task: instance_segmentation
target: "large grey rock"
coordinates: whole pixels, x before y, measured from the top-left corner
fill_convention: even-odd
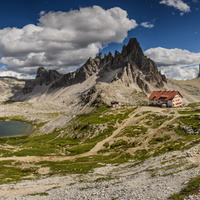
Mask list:
[[[35,86],[39,85],[41,86],[45,84],[46,85],[48,85],[52,83],[62,77],[62,75],[55,70],[51,70],[47,71],[44,67],[39,67],[41,68],[38,68],[36,77],[35,79],[27,80],[25,84],[25,87],[23,89],[23,94],[27,94],[32,92]]]

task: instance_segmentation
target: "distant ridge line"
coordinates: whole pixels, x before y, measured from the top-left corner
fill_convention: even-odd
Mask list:
[[[7,76],[0,76],[0,79],[5,79],[6,78],[13,79],[19,81],[26,81],[30,79],[19,79],[15,77]]]

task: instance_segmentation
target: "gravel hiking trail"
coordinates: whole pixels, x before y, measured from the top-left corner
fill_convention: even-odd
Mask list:
[[[98,151],[102,149],[104,144],[113,140],[113,138],[121,132],[121,130],[132,123],[135,116],[140,113],[148,111],[152,111],[152,107],[144,106],[142,107],[137,108],[137,110],[129,114],[129,118],[124,120],[123,121],[120,125],[119,123],[118,126],[116,130],[112,133],[112,135],[103,140],[99,142],[89,151],[85,153],[73,156],[27,156],[19,157],[15,156],[11,157],[4,157],[0,158],[0,161],[9,160],[22,161],[27,162],[31,162],[50,161],[54,161],[56,162],[68,160],[73,160],[77,158],[89,156],[94,155],[96,155]],[[150,137],[145,140],[143,146],[149,142],[157,132],[158,129],[150,129],[148,130],[148,134]],[[175,112],[175,115],[173,119],[165,122],[158,128],[160,129],[162,128],[173,121],[177,116],[179,116],[178,112]],[[153,107],[153,111],[156,112],[161,113],[162,109],[161,108]],[[135,151],[135,148],[131,149],[127,151],[130,152],[134,149]],[[144,114],[143,117],[145,116]]]

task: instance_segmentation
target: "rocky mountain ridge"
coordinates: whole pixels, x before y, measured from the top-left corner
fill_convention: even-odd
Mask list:
[[[64,115],[59,116],[55,120],[51,121],[43,126],[40,131],[43,133],[49,133],[58,127],[65,127],[68,122],[77,115],[90,112],[98,102],[109,104],[114,100],[126,105],[136,105],[146,103],[148,102],[148,94],[153,90],[157,90],[167,86],[167,78],[159,72],[157,67],[153,61],[145,56],[136,38],[132,38],[127,45],[124,45],[121,53],[115,50],[115,54],[110,53],[103,56],[101,53],[94,58],[89,58],[84,65],[75,71],[63,75],[54,70],[47,71],[44,67],[37,70],[37,75],[35,79],[26,81],[25,86],[20,94],[13,96],[14,101],[30,102],[32,104],[49,106],[50,109],[55,107],[65,111]]]
[[[136,84],[142,91],[149,93],[151,92],[149,85],[150,84],[154,87],[158,88],[162,88],[167,81],[166,77],[159,72],[154,62],[150,59],[145,56],[136,38],[131,38],[128,45],[124,45],[121,53],[115,51],[114,57],[111,52],[103,57],[101,53],[93,59],[94,58],[89,58],[84,65],[77,70],[78,71],[68,73],[63,75],[59,74],[57,71],[53,70],[48,71],[44,68],[38,68],[36,79],[27,81],[23,90],[23,93],[26,94],[31,93],[37,85],[46,85],[51,90],[63,87],[71,86],[77,84],[81,84],[94,74],[97,75],[96,82],[102,82],[111,83],[119,80],[129,86],[132,84]]]
[[[16,79],[18,78],[4,77],[0,77],[0,92],[1,94],[0,99],[0,103],[2,102],[9,101],[9,97],[10,99],[13,95],[14,94],[16,95],[20,93],[20,95],[22,90],[24,86],[24,83],[26,83],[22,80]]]
[[[48,85],[52,83],[56,80],[60,78],[62,75],[55,70],[51,70],[47,71],[45,68],[41,67],[42,68],[38,68],[36,77],[35,79],[31,79],[26,81],[25,86],[23,89],[23,94],[27,94],[32,92],[35,86],[38,85],[42,86],[43,84]]]

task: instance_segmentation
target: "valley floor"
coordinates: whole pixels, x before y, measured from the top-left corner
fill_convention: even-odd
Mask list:
[[[191,108],[182,108],[166,109],[144,106],[143,107],[131,108],[128,117],[120,121],[118,118],[113,125],[113,132],[99,141],[87,151],[68,156],[65,152],[61,155],[14,155],[23,147],[14,143],[10,144],[7,140],[5,144],[1,143],[1,151],[0,163],[5,173],[16,173],[14,166],[19,166],[18,168],[27,170],[28,175],[16,182],[8,179],[8,183],[1,183],[0,188],[0,199],[105,199],[134,199],[138,200],[155,199],[167,199],[173,194],[179,192],[182,188],[186,187],[190,179],[199,176],[200,172],[200,147],[199,136],[195,135],[182,136],[181,133],[177,133],[173,131],[183,131],[177,124],[183,123],[187,116],[192,121],[195,116],[199,117],[199,113]],[[61,109],[52,109],[41,109],[36,116],[32,116],[31,120],[35,120],[38,124],[48,122],[49,117],[56,120],[62,114]],[[2,106],[1,109],[4,113],[4,117],[16,117],[19,107],[15,104]],[[103,121],[112,115],[117,116],[126,111],[120,110],[107,109],[102,115],[98,115],[98,119]],[[24,104],[24,111],[26,120],[31,115],[34,105]],[[96,165],[86,173],[82,173],[80,168],[87,164]],[[65,171],[69,164],[72,168],[73,173],[55,173],[56,169]],[[66,129],[62,129],[53,140],[54,142]],[[12,113],[6,113],[6,108],[13,106]],[[200,199],[198,195],[190,196],[189,199]],[[190,126],[196,126],[186,121]],[[6,154],[1,152],[6,149]],[[11,165],[13,169],[10,172]],[[78,173],[75,173],[77,167]],[[119,159],[123,158],[123,162]],[[55,166],[57,162],[59,166]],[[11,179],[16,179],[11,176]],[[186,127],[188,132],[190,130]]]
[[[172,194],[180,191],[183,187],[187,185],[189,179],[198,176],[200,173],[200,167],[198,163],[192,165],[187,158],[187,151],[185,152],[175,151],[177,152],[168,153],[154,158],[150,158],[139,164],[135,165],[130,162],[119,166],[108,164],[105,167],[97,168],[91,173],[84,175],[55,176],[32,181],[25,181],[15,184],[5,184],[0,186],[0,195],[1,199],[44,199],[120,199],[135,199],[142,200],[149,199],[153,200],[158,199],[167,199]],[[195,196],[195,198],[189,198],[192,199],[198,199],[200,196]]]

